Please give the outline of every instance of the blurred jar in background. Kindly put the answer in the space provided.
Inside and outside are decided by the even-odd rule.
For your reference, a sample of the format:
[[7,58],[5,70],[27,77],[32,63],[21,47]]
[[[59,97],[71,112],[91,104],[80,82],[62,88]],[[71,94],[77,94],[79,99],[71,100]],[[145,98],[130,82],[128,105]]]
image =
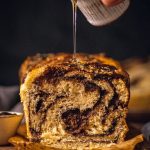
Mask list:
[[149,121],[150,113],[150,75],[150,57],[146,58],[142,58],[144,59],[138,58],[131,58],[125,61],[124,64],[125,69],[126,69],[130,76],[131,84],[131,96],[129,104],[129,117],[131,117],[131,120],[142,121]]

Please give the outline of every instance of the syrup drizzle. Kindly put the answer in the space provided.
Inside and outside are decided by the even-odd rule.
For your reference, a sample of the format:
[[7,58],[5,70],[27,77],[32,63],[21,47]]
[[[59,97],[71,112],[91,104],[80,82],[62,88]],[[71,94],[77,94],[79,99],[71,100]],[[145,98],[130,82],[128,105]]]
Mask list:
[[74,48],[73,53],[73,59],[76,60],[77,46],[76,37],[77,33],[76,35],[77,29],[77,22],[76,24],[77,18],[77,0],[71,0],[72,2],[73,16],[73,50]]

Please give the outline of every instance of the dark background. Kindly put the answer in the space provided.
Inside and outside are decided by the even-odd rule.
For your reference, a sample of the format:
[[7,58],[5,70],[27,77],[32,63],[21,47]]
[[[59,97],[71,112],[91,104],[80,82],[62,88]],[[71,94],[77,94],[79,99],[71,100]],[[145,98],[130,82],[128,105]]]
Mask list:
[[[18,73],[19,67],[22,62],[28,55],[32,55],[36,53],[73,52],[72,35],[72,9],[71,5],[70,0],[4,0],[0,2],[0,85],[11,85],[18,84]],[[108,55],[116,59],[121,60],[125,59],[129,57],[148,57],[150,50],[150,0],[131,0],[131,5],[127,12],[118,20],[107,26],[99,28],[93,26],[88,23],[82,14],[78,11],[77,45],[79,53],[80,52],[97,53],[104,52]]]

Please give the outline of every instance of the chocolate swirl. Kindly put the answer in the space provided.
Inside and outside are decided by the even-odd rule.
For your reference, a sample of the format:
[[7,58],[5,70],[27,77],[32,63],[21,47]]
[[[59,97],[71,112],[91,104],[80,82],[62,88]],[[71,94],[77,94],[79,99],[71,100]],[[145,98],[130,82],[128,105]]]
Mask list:
[[[91,55],[90,56],[77,54],[77,60],[73,61],[71,55],[57,55],[49,59],[45,58],[43,65],[33,68],[33,72],[30,72],[27,79],[24,84],[26,87],[26,99],[22,101],[28,102],[28,108],[29,112],[27,115],[29,122],[28,122],[30,134],[30,139],[34,141],[37,140],[45,140],[44,135],[48,132],[50,137],[54,137],[56,135],[63,137],[67,141],[70,136],[73,142],[77,137],[80,142],[88,142],[86,141],[109,143],[114,142],[116,143],[124,140],[125,135],[127,131],[127,127],[125,121],[129,97],[129,80],[128,76],[117,63],[103,56]],[[36,76],[32,77],[34,70],[40,73]],[[32,82],[28,83],[28,78],[32,78]]]

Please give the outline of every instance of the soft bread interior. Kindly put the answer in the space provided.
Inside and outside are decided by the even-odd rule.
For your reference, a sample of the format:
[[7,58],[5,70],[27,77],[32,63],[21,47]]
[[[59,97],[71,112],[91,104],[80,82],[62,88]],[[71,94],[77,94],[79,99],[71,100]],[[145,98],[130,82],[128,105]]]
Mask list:
[[85,64],[85,62],[71,65],[67,63],[59,65],[43,65],[42,67],[38,67],[29,72],[24,82],[21,87],[21,97],[23,104],[26,118],[28,138],[32,141],[41,142],[46,142],[55,147],[63,146],[71,149],[72,145],[76,150],[78,144],[84,147],[89,147],[92,142],[95,146],[102,145],[107,145],[113,143],[119,143],[123,141],[128,130],[125,119],[126,118],[129,95],[128,76],[125,76],[126,73],[122,72],[122,69],[118,69],[112,66],[93,61],[94,63]]

